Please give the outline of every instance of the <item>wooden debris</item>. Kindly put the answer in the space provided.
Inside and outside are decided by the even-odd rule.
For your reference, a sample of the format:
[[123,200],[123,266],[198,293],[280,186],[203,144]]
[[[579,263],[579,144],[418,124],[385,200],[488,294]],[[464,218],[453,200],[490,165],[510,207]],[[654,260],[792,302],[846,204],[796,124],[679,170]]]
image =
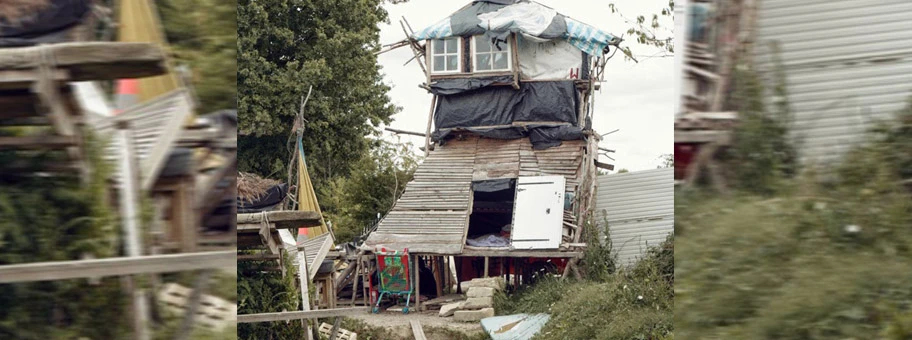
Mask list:
[[410,322],[411,328],[414,336],[416,340],[427,340],[427,338],[419,321],[415,319],[411,319]]
[[[337,340],[357,340],[357,335],[359,334],[344,329],[338,328],[335,333]],[[332,335],[332,331],[333,325],[326,323],[322,323],[318,329],[320,334],[328,338]]]

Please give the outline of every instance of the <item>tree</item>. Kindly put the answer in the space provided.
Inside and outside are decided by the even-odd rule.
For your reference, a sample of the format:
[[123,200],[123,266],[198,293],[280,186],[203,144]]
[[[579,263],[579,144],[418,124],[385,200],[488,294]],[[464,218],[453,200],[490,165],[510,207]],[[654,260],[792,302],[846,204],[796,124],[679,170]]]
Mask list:
[[673,42],[674,36],[672,30],[662,24],[667,18],[674,22],[674,0],[668,0],[667,6],[662,8],[659,13],[651,14],[647,23],[647,16],[641,14],[634,19],[627,18],[614,3],[608,4],[612,14],[616,15],[622,18],[626,24],[632,26],[625,32],[627,36],[636,38],[636,43],[659,50],[650,55],[634,55],[628,46],[623,47],[622,51],[628,59],[637,61],[637,57],[651,58],[656,57],[672,57],[675,51]]
[[373,140],[372,150],[355,163],[349,176],[336,178],[325,190],[322,196],[327,198],[320,202],[329,219],[333,221],[335,237],[341,242],[348,242],[360,234],[362,228],[371,226],[377,222],[377,216],[385,215],[404,191],[418,165],[418,157],[413,153],[411,144],[394,143],[382,140]]
[[674,166],[674,154],[664,154],[658,157],[660,160],[660,165],[657,166],[657,168],[673,168]]
[[303,95],[309,86],[313,86],[313,93],[304,112],[304,130],[303,147],[317,191],[336,177],[347,175],[353,166],[369,148],[369,142],[363,137],[377,133],[376,127],[382,123],[387,124],[398,109],[390,103],[374,52],[379,48],[379,23],[388,19],[380,0],[333,1],[329,0],[263,0],[259,1],[241,0],[238,9],[238,43],[240,68],[238,72],[239,108],[239,169],[272,178],[285,173],[289,157],[288,136]]
[[207,113],[222,109],[232,109],[237,107],[237,1],[211,0],[158,0],[158,7],[160,11],[165,32],[178,64],[186,64],[192,70],[193,84],[200,102],[199,113]]
[[[35,262],[75,260],[89,255],[95,258],[113,257],[119,253],[117,239],[119,228],[107,200],[108,168],[101,158],[102,146],[90,140],[84,148],[94,170],[87,184],[83,185],[77,179],[28,177],[10,178],[0,175],[0,265]],[[120,339],[129,335],[126,308],[128,301],[117,278],[103,278],[96,286],[82,279],[0,285],[0,338],[5,339]],[[13,158],[21,159],[21,155],[0,151],[0,163],[7,164]]]

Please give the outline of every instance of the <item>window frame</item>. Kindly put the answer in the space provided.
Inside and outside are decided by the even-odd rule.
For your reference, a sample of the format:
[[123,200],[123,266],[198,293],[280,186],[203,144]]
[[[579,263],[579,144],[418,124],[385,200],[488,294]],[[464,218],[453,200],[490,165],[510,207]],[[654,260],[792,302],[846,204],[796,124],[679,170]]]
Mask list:
[[512,34],[507,38],[505,45],[509,48],[505,50],[496,52],[482,52],[492,56],[497,53],[501,53],[506,52],[507,56],[507,69],[494,69],[493,60],[493,56],[491,60],[492,70],[478,70],[477,67],[478,57],[476,51],[476,39],[479,37],[483,37],[483,35],[475,35],[471,37],[470,49],[471,63],[471,71],[474,73],[497,73],[512,72],[514,71],[513,58],[514,48],[513,44],[514,38]]
[[[463,46],[463,37],[450,37],[442,39],[429,39],[426,47],[427,49],[428,70],[431,75],[443,75],[464,73],[463,72],[464,65],[463,64],[464,55]],[[453,70],[435,71],[434,68],[434,56],[444,56],[444,60],[448,56],[454,55],[451,53],[446,53],[446,46],[444,46],[444,53],[441,55],[435,55],[433,47],[435,41],[439,41],[444,42],[450,39],[454,39],[457,41],[456,54],[458,61],[457,69]]]

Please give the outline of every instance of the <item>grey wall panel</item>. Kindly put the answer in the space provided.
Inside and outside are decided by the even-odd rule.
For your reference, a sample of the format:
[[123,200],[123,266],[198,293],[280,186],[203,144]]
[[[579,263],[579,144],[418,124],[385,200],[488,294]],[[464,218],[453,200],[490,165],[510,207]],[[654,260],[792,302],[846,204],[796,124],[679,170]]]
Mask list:
[[805,163],[830,164],[839,160],[852,146],[864,141],[867,132],[877,122],[890,118],[905,105],[912,94],[912,30],[908,29],[912,16],[912,2],[904,0],[759,0],[754,57],[757,68],[768,84],[772,84],[773,54],[771,43],[777,43],[787,80],[789,98],[794,115],[793,136],[798,144],[801,158]]
[[599,186],[596,205],[596,214],[597,222],[603,229],[607,221],[609,237],[621,264],[632,264],[651,247],[661,244],[669,234],[673,233],[674,222],[674,196],[673,169],[669,168],[600,176],[598,182]]

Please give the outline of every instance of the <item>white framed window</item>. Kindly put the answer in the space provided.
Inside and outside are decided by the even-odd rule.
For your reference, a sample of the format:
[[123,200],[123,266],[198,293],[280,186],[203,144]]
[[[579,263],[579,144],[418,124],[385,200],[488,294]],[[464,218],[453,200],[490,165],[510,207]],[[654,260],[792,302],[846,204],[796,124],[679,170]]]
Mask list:
[[485,72],[508,71],[512,71],[512,47],[511,38],[507,38],[507,42],[499,44],[500,48],[494,45],[491,40],[482,36],[472,36],[472,50],[473,68],[474,72]]
[[457,37],[450,38],[430,40],[430,62],[431,74],[459,73],[462,69],[461,46],[461,38]]

